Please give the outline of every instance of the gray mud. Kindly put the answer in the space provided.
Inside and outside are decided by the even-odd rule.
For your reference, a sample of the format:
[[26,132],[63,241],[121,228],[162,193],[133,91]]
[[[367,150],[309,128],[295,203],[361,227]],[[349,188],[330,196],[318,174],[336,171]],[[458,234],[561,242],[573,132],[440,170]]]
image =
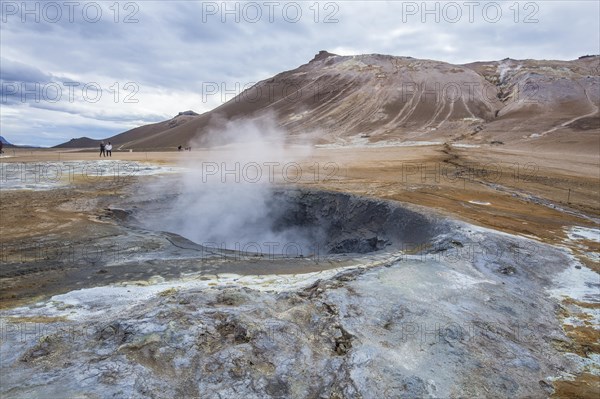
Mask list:
[[[200,219],[206,216],[202,214],[187,216],[185,208],[178,207],[181,194],[172,194],[154,198],[150,201],[136,201],[134,206],[112,211],[114,215],[128,225],[152,230],[169,225],[169,232],[191,239],[196,236],[195,242],[201,246],[243,250],[271,255],[292,255],[265,244],[270,239],[281,247],[293,243],[297,256],[343,254],[362,254],[384,250],[391,251],[402,250],[409,246],[418,246],[431,242],[434,236],[447,230],[450,226],[439,217],[427,216],[405,207],[399,203],[335,192],[303,189],[272,189],[266,197],[266,207],[270,211],[248,221],[240,228],[253,232],[250,239],[236,241],[237,246],[227,246],[224,241],[216,240],[209,235],[186,234],[177,222],[169,223],[169,219],[195,217]],[[172,209],[177,209],[177,215],[173,216]],[[263,232],[271,233],[267,239]]]
[[[243,275],[292,274],[310,273],[369,262],[373,257],[428,250],[435,237],[451,228],[448,222],[438,217],[428,216],[402,206],[398,203],[332,192],[300,189],[274,189],[266,197],[266,214],[242,227],[251,234],[238,238],[233,246],[213,237],[197,237],[195,242],[183,233],[177,221],[188,219],[184,207],[179,207],[182,195],[178,188],[179,180],[170,178],[155,178],[167,187],[163,190],[143,191],[149,185],[133,186],[127,196],[98,199],[98,208],[91,215],[87,235],[71,241],[59,236],[45,236],[34,242],[26,242],[3,248],[5,255],[0,274],[6,294],[10,300],[24,301],[45,298],[72,290],[131,281],[143,281],[157,276],[166,280],[177,279],[189,275],[214,275],[232,273]],[[17,258],[9,256],[11,252],[22,254]],[[174,214],[180,218],[171,223]],[[163,230],[158,228],[166,225],[170,228]]]
[[[231,283],[224,286],[168,289],[139,301],[133,285],[117,297],[97,291],[82,291],[55,297],[51,303],[40,308],[22,308],[3,312],[2,371],[2,396],[9,398],[121,397],[136,398],[373,398],[546,397],[552,395],[551,378],[578,370],[577,364],[555,348],[568,341],[556,320],[557,301],[546,294],[552,275],[564,268],[569,259],[558,250],[526,240],[458,226],[451,236],[438,236],[437,252],[403,256],[381,266],[352,268],[302,287],[264,291]],[[37,323],[17,320],[42,316],[58,318],[53,322]]]
[[[136,192],[126,198],[113,199],[100,214],[103,237],[93,243],[100,252],[113,254],[86,260],[53,260],[65,278],[46,291],[51,298],[34,305],[1,311],[2,398],[126,397],[131,398],[380,398],[550,397],[553,379],[574,374],[582,370],[577,360],[556,349],[569,343],[557,319],[559,300],[549,295],[554,276],[576,263],[565,251],[524,238],[499,233],[409,209],[395,203],[337,193],[295,189],[273,191],[268,233],[284,232],[319,243],[319,251],[289,254],[229,249],[184,237],[176,231],[155,230],[149,219],[165,214],[178,201],[177,194],[143,199],[146,193]],[[39,261],[2,269],[3,277],[11,278],[51,263]],[[325,271],[299,283],[286,284],[293,277]],[[266,220],[256,219],[257,227]]]

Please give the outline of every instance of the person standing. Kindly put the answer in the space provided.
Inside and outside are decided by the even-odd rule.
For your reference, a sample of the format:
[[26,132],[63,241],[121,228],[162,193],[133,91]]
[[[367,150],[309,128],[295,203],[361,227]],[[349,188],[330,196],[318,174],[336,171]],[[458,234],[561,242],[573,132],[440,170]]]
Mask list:
[[105,147],[106,152],[106,156],[108,156],[112,157],[112,145],[109,141],[108,143]]
[[102,141],[100,145],[100,156],[99,154],[100,158],[102,156],[106,156],[105,149],[105,145],[103,141]]

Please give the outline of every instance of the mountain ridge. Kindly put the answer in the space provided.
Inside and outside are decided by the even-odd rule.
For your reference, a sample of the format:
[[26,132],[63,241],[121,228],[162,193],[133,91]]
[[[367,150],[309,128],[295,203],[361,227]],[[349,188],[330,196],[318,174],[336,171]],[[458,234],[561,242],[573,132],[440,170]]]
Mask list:
[[[308,136],[317,144],[347,145],[383,142],[418,141],[462,142],[480,144],[531,141],[547,142],[565,140],[565,134],[570,133],[569,141],[590,142],[590,132],[600,130],[598,107],[600,103],[599,56],[588,56],[569,61],[504,59],[499,61],[481,61],[459,65],[433,60],[423,60],[410,57],[375,54],[341,56],[322,50],[307,63],[259,82],[227,102],[203,114],[185,111],[168,120],[135,128],[106,139],[121,149],[166,149],[189,144],[210,131],[215,118],[228,120],[273,114],[278,124],[288,132],[291,140]],[[60,148],[100,144],[100,140],[81,138],[56,146]]]

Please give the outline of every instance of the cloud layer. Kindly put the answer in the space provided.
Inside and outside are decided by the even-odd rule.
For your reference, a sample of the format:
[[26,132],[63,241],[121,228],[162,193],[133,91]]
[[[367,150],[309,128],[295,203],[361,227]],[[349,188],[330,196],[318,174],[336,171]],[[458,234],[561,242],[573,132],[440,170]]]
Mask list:
[[[506,58],[568,59],[599,52],[599,3],[595,1],[501,2],[370,2],[365,1],[267,2],[157,2],[151,1],[125,2],[39,2],[1,1],[0,43],[1,47],[0,70],[1,95],[0,134],[13,143],[48,146],[83,136],[103,138],[140,125],[167,119],[186,109],[205,112],[231,98],[244,86],[307,62],[321,49],[340,54],[379,53],[440,60],[456,63]],[[215,84],[222,89],[222,93],[206,95],[206,88]]]

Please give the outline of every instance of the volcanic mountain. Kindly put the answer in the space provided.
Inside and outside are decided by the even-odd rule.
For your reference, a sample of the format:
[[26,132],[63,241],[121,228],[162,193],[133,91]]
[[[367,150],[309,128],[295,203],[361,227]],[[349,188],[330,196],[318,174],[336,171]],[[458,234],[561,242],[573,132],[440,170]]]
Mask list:
[[[504,60],[455,65],[443,62],[377,54],[349,56],[341,56],[321,51],[308,63],[260,82],[215,109],[200,115],[191,111],[181,112],[170,120],[139,127],[106,139],[121,149],[167,149],[197,141],[213,127],[216,121],[270,115],[289,133],[290,138],[309,138],[317,144],[352,145],[413,141],[458,142],[478,144],[512,144],[533,141],[542,145],[572,146],[577,151],[597,151],[599,143],[600,117],[600,56],[585,56],[573,61]],[[80,137],[56,147],[88,147],[100,141]]]

